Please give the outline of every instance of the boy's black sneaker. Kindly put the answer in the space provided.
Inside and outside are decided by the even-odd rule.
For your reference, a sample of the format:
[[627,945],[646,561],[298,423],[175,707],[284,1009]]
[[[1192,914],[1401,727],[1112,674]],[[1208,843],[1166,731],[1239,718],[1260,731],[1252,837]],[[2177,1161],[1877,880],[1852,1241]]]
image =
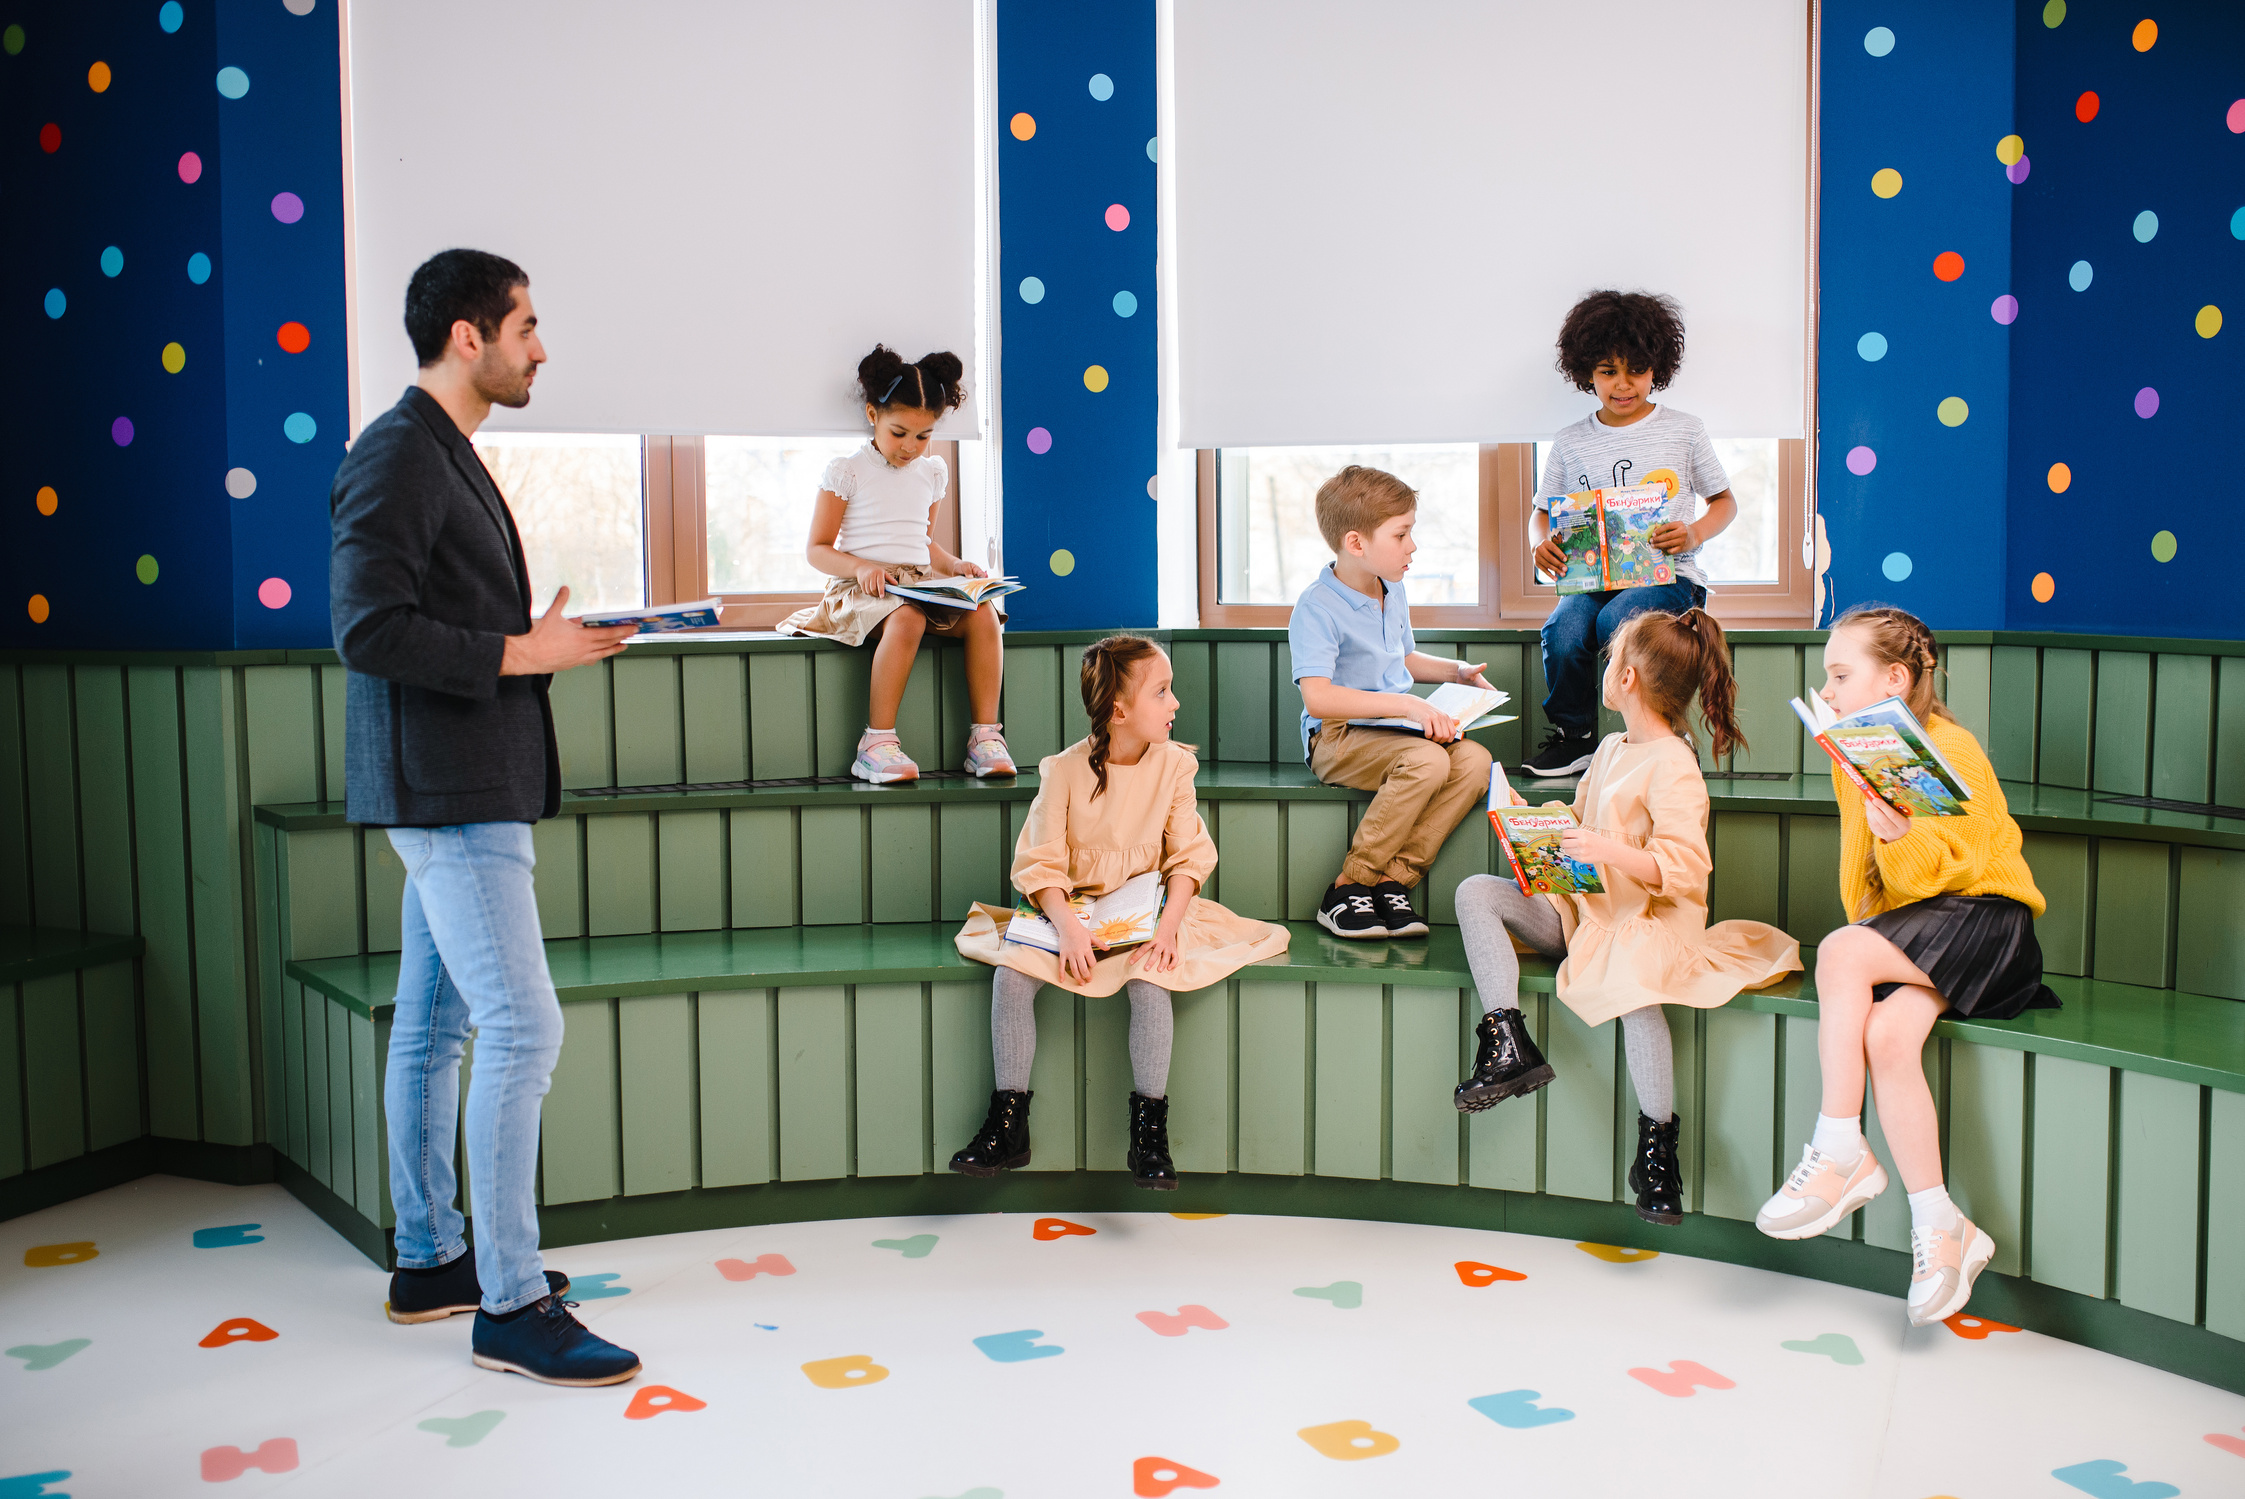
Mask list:
[[[472,1245],[464,1253],[441,1266],[425,1270],[394,1270],[384,1315],[395,1324],[419,1324],[479,1310],[482,1295]],[[563,1294],[570,1288],[569,1278],[557,1270],[544,1271],[551,1294]]]
[[1375,889],[1356,884],[1344,884],[1328,888],[1316,916],[1317,923],[1336,936],[1348,939],[1387,938],[1389,931],[1379,912],[1379,903]]
[[1589,767],[1600,740],[1595,732],[1579,735],[1571,734],[1553,725],[1534,755],[1521,768],[1537,777],[1554,778],[1576,775]]
[[1412,906],[1407,890],[1399,882],[1390,880],[1374,886],[1375,908],[1384,921],[1388,936],[1404,937],[1428,935],[1429,924],[1419,916]]

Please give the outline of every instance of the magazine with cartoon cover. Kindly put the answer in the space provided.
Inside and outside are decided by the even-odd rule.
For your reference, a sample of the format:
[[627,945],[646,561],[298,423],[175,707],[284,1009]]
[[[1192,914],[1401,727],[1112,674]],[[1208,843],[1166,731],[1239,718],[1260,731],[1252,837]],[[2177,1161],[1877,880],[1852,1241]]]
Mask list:
[[1971,793],[1902,699],[1890,698],[1839,718],[1820,697],[1795,698],[1791,705],[1814,739],[1857,787],[1910,816],[1952,817],[1967,815]]
[[1497,794],[1492,788],[1490,817],[1503,843],[1520,889],[1526,894],[1578,894],[1605,892],[1597,867],[1566,855],[1560,848],[1560,839],[1579,824],[1570,806],[1555,801],[1536,808],[1494,804]]
[[1650,541],[1651,531],[1667,522],[1671,498],[1665,484],[1644,484],[1625,488],[1600,490],[1606,585],[1609,590],[1673,583],[1676,574],[1670,557]]
[[630,624],[643,633],[659,633],[718,627],[721,623],[722,601],[714,597],[697,601],[635,609],[611,610],[594,610],[575,617],[577,623],[589,627],[608,627]]
[[1604,590],[1606,586],[1599,520],[1598,491],[1592,490],[1551,497],[1548,510],[1552,535],[1565,555],[1565,567],[1556,580],[1556,590],[1562,596]]
[[[1109,950],[1151,940],[1166,900],[1166,889],[1157,871],[1150,871],[1135,877],[1097,900],[1082,894],[1071,895],[1069,905],[1097,941],[1104,942]],[[1004,940],[1055,953],[1059,951],[1058,933],[1044,913],[1025,895],[1018,897],[1015,913],[1005,930]]]

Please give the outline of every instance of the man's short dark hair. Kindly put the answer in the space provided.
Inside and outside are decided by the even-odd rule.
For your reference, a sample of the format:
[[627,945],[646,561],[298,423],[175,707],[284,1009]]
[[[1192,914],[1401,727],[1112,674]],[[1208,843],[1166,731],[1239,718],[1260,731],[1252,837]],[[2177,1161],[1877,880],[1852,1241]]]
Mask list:
[[494,339],[512,307],[512,289],[529,285],[529,278],[517,265],[503,257],[472,249],[447,249],[422,262],[410,279],[405,299],[405,325],[420,365],[425,368],[439,361],[456,322],[468,321],[487,340]]
[[1684,330],[1680,308],[1673,297],[1606,290],[1590,292],[1569,310],[1557,341],[1557,369],[1582,392],[1593,392],[1593,373],[1598,364],[1616,355],[1625,358],[1634,369],[1651,373],[1653,390],[1665,389],[1681,365],[1684,354]]

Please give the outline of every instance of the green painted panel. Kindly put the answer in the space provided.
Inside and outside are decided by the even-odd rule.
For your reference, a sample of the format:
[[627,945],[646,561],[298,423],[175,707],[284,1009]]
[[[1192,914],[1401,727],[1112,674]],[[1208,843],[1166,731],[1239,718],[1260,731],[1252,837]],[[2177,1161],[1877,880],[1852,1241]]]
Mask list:
[[776,1094],[774,1090],[774,1030],[772,990],[705,992],[698,996],[698,1084],[701,1184],[705,1188],[765,1183],[773,1178],[776,1131]]
[[[16,1175],[27,1169],[22,1066],[19,1021],[21,1006],[20,985],[0,982],[0,1178]],[[13,680],[0,676],[0,692],[12,692]]]
[[1492,872],[1501,854],[1496,850],[1486,810],[1477,802],[1445,841],[1419,890],[1413,892],[1414,904],[1430,922],[1448,925],[1456,924],[1455,892],[1458,885],[1472,875]]
[[84,1124],[84,1087],[77,977],[73,972],[36,978],[21,985],[25,1090],[28,1119],[28,1163],[32,1170],[82,1155],[88,1149]]
[[2179,851],[2175,988],[2188,993],[2215,995],[2245,1001],[2245,923],[2238,919],[2245,910],[2245,852],[2185,847]]
[[86,1102],[89,1129],[88,1148],[96,1151],[139,1138],[143,1134],[138,1032],[132,966],[128,961],[86,969],[78,975],[83,1008]]
[[784,1180],[830,1179],[850,1174],[850,1042],[845,991],[838,985],[783,988],[777,992],[777,1070],[779,1105],[779,1177]]
[[624,654],[610,661],[614,714],[615,771],[618,785],[670,784],[684,779],[679,657]]
[[932,1154],[936,1170],[944,1170],[952,1153],[965,1146],[985,1119],[994,1085],[990,1025],[991,987],[987,980],[931,983],[928,1042],[932,1096]]
[[1543,1049],[1557,1075],[1555,1081],[1537,1095],[1544,1108],[1544,1192],[1599,1201],[1614,1201],[1616,1038],[1613,1025],[1589,1027],[1561,1002],[1549,1003]]
[[277,1149],[291,1160],[304,1166],[309,1154],[306,1088],[304,1072],[306,997],[302,986],[292,980],[283,983],[281,1005],[283,1020],[283,1087],[279,1104],[268,1103],[274,1117],[268,1122]]
[[2082,788],[2089,784],[2091,739],[2096,696],[2093,651],[2052,648],[2043,650],[2040,702],[2038,781],[2045,784]]
[[1227,801],[1219,804],[1213,828],[1225,873],[1223,903],[1235,913],[1257,920],[1284,920],[1283,863],[1280,856],[1280,804],[1274,801]]
[[748,715],[745,656],[699,655],[680,658],[683,729],[684,780],[695,783],[749,778]]
[[331,1155],[330,1187],[348,1202],[356,1192],[356,1160],[352,1106],[353,1101],[350,1052],[349,1012],[330,1004],[327,1031],[329,1126],[328,1136]]
[[320,792],[320,707],[317,668],[302,666],[262,666],[246,668],[242,674],[246,755],[249,777],[249,797],[253,805],[318,800]]
[[[1702,1211],[1698,1187],[1704,1150],[1705,1107],[1701,1089],[1704,1012],[1682,1006],[1663,1006],[1671,1035],[1675,1090],[1675,1106],[1680,1122],[1678,1146],[1679,1169],[1686,1186],[1687,1211]],[[1633,1087],[1617,1121],[1617,1163],[1626,1186],[1626,1172],[1637,1139],[1637,1105]],[[1779,1044],[1781,1054],[1783,1043],[1781,1020]]]
[[726,925],[724,813],[712,811],[658,814],[658,859],[661,931],[718,930]]
[[339,666],[318,668],[320,702],[322,762],[322,799],[343,800],[346,788],[347,708],[348,671]]
[[759,654],[748,657],[752,776],[765,780],[811,776],[815,771],[812,657],[807,653]]
[[803,862],[801,880],[803,925],[857,924],[866,921],[864,833],[863,815],[858,807],[804,807],[800,814],[802,847],[816,851],[816,857]]
[[[1957,1206],[1994,1240],[1997,1252],[1989,1267],[2000,1274],[2018,1275],[2023,1256],[2027,1122],[2025,1052],[1954,1042],[1949,1047],[1949,1081],[1947,1186]],[[1904,1190],[1897,1178],[1889,1189],[1890,1194]]]
[[928,667],[938,674],[937,704],[940,718],[941,746],[940,764],[947,767],[961,766],[964,762],[967,736],[972,720],[964,650],[942,647],[936,651]]
[[[1468,1182],[1472,1187],[1527,1192],[1538,1191],[1540,1091],[1523,1099],[1509,1100],[1475,1114],[1463,1116],[1467,1120]],[[1467,988],[1461,996],[1460,1023],[1462,1028],[1460,1078],[1470,1064],[1478,1043],[1475,1031],[1483,1010],[1478,991]],[[1521,996],[1523,1014],[1540,1046],[1544,1045],[1546,995],[1528,994]]]
[[[1712,842],[1716,857],[1710,884],[1709,912],[1711,921],[1746,919],[1777,925],[1783,920],[1780,851],[1780,820],[1778,814],[1722,812],[1713,814]],[[1836,860],[1831,877],[1837,881]]]
[[972,902],[1007,903],[1011,892],[1007,876],[1011,860],[1011,846],[1006,842],[1002,808],[997,804],[977,805],[945,804],[939,808],[939,852],[935,920],[963,920]]
[[870,808],[870,832],[874,855],[870,867],[871,920],[877,922],[924,922],[940,918],[944,914],[935,908],[935,809],[929,806],[877,807]]
[[1204,760],[1214,758],[1212,737],[1213,644],[1203,641],[1178,641],[1170,647],[1173,666],[1173,692],[1181,704],[1171,729],[1174,739],[1197,746]]
[[[565,817],[533,823],[534,889],[542,934],[547,939],[578,937],[584,935],[583,853],[582,848],[583,818]],[[371,862],[368,887],[370,948],[374,929],[372,915],[375,886]],[[371,833],[368,840],[370,847],[379,839],[386,848],[387,838]]]
[[282,857],[287,885],[288,939],[290,958],[303,959],[351,955],[359,951],[359,860],[356,831],[348,827],[286,833]]
[[2217,699],[2212,800],[2219,805],[2245,806],[2245,657],[2226,657],[2221,660]]
[[2102,838],[2098,841],[2093,973],[2099,979],[2163,988],[2172,984],[2170,936],[2173,911],[2169,874],[2170,846],[2166,844]]
[[1168,1087],[1172,1157],[1180,1172],[1216,1174],[1229,1170],[1232,1068],[1230,1043],[1232,1012],[1229,983],[1220,983],[1207,989],[1173,994],[1174,1040]]
[[1773,1151],[1777,1124],[1775,1115],[1779,1059],[1776,1017],[1727,1009],[1706,1011],[1704,1127],[1702,1131],[1701,1210],[1709,1215],[1750,1220],[1782,1179]]
[[1080,1168],[1083,1161],[1078,1125],[1080,1115],[1079,1080],[1078,997],[1066,991],[1047,986],[1040,989],[1035,1005],[1038,1048],[1031,1072],[1033,1161],[1027,1170],[1066,1171]]
[[1264,1174],[1303,1175],[1306,1169],[1307,1125],[1312,1106],[1308,1088],[1309,1034],[1305,985],[1242,978],[1238,983],[1236,1170]]
[[250,1058],[240,825],[245,813],[236,779],[235,678],[230,668],[186,668],[181,673],[188,802],[199,1059],[201,1068],[202,1138],[213,1143],[247,1145],[254,1141]]
[[1304,708],[1299,688],[1293,677],[1290,647],[1283,639],[1272,643],[1270,679],[1272,696],[1270,758],[1277,763],[1291,765],[1298,763],[1301,757],[1299,723]]
[[1285,804],[1286,846],[1286,921],[1313,921],[1324,893],[1338,876],[1349,842],[1347,804],[1298,801]]
[[[2230,1190],[2209,1193],[2206,1233],[2204,1326],[2212,1333],[2245,1341],[2245,1192]],[[2245,1094],[2212,1090],[2208,1136],[2208,1172],[2210,1181],[2233,1184],[2245,1179]]]
[[685,994],[625,997],[616,1001],[623,1191],[630,1195],[680,1191],[696,1185],[695,1156],[697,1109],[693,1001]]
[[584,818],[586,838],[587,935],[594,937],[646,933],[656,929],[656,855],[653,817],[645,814],[608,814]]
[[847,775],[863,730],[868,726],[870,673],[873,650],[822,652],[810,657],[814,681],[817,775]]
[[2107,1242],[2111,1069],[2038,1054],[2032,1060],[2031,1234],[2027,1268],[2033,1280],[2102,1299],[2107,1293]]
[[611,661],[603,661],[555,675],[550,682],[549,694],[564,788],[615,786],[610,689]]
[[[1946,689],[1942,696],[1955,718],[1984,745],[1990,743],[1990,648],[1985,646],[1952,646],[1944,649]],[[1812,664],[1810,675],[1821,679],[1821,667]]]
[[1083,1007],[1083,1051],[1082,1074],[1085,1168],[1094,1171],[1119,1171],[1127,1169],[1128,1129],[1128,1099],[1134,1085],[1128,1049],[1128,1024],[1132,1007],[1126,992],[1100,998],[1086,998]]
[[1785,930],[1803,944],[1815,945],[1827,934],[1848,923],[1838,881],[1841,843],[1839,818],[1832,816],[1792,815],[1783,819],[1786,850]]
[[32,916],[30,885],[28,830],[25,821],[23,743],[19,667],[0,664],[0,924],[31,924]]
[[1473,646],[1472,655],[1485,664],[1483,674],[1490,685],[1509,693],[1509,703],[1497,711],[1514,716],[1515,721],[1478,732],[1473,737],[1489,748],[1498,762],[1509,767],[1520,765],[1533,746],[1525,742],[1524,726],[1527,718],[1526,690],[1523,664],[1525,647],[1516,644],[1485,642]]
[[[942,768],[947,764],[943,755],[938,684],[940,670],[937,647],[923,645],[909,674],[896,721],[900,740],[907,753],[924,769]],[[854,760],[856,742],[865,724],[861,720],[850,733],[849,750]],[[948,762],[953,769],[963,760],[963,752],[960,759]]]
[[2022,849],[2038,890],[2046,900],[2046,912],[2035,924],[2047,972],[2079,976],[2089,973],[2093,881],[2091,843],[2087,837],[2026,831]]
[[384,1210],[388,1207],[387,1144],[381,1109],[386,1044],[378,1052],[376,1027],[369,1018],[351,1013],[347,1018],[351,1059],[355,1208],[371,1222],[382,1224]]
[[[302,1050],[290,1060],[301,1067],[304,1087],[304,1152],[298,1162],[325,1186],[332,1184],[331,1117],[328,1095],[327,1028],[332,1007],[323,995],[300,988]],[[550,1113],[553,1101],[549,1098],[546,1107]]]
[[1459,993],[1448,989],[1396,986],[1391,993],[1392,1045],[1388,1078],[1390,1150],[1388,1175],[1395,1180],[1454,1185],[1460,1181],[1461,1117],[1453,1102],[1453,1090],[1472,1057],[1462,1054],[1458,1037]]
[[2093,787],[2100,791],[2138,795],[2147,793],[2151,723],[2151,657],[2145,653],[2102,651],[2098,653]]
[[[148,1113],[151,1132],[165,1138],[198,1139],[198,1088],[194,1064],[194,985],[179,724],[178,675],[172,668],[133,667],[128,673],[136,876],[140,930],[146,944],[141,966],[148,1063]],[[11,705],[0,695],[0,715]]]
[[2114,1293],[2123,1304],[2186,1324],[2197,1321],[2201,1087],[2133,1072],[2120,1074]]
[[[393,952],[401,949],[402,898],[406,879],[404,865],[381,829],[366,829],[363,836],[362,867],[367,952]],[[567,835],[569,851],[574,855],[576,826],[573,818],[556,824],[533,824],[534,859],[542,866],[544,850],[538,846],[537,830],[554,825]],[[556,931],[545,924],[541,900],[541,934],[546,937],[576,935],[567,931]],[[572,898],[569,912],[573,926],[577,903]]]
[[[565,1039],[542,1110],[542,1203],[604,1200],[621,1192],[615,1000],[574,1003],[564,1007]],[[463,1191],[469,1185],[463,1172]]]
[[24,748],[34,925],[77,930],[83,927],[78,843],[77,808],[69,668],[61,666],[28,665],[21,668],[24,721]]
[[83,666],[75,668],[76,735],[80,791],[79,834],[83,867],[85,918],[89,930],[127,933],[134,929],[133,857],[123,672],[120,668]]
[[[1223,863],[1221,858],[1203,883],[1199,894],[1209,899],[1221,902],[1226,898],[1223,891]],[[1204,828],[1213,840],[1217,837],[1219,821],[1216,805],[1205,799],[1196,802],[1196,810]],[[1016,830],[1015,846],[1018,846],[1019,829],[1025,818],[1027,808],[1024,804],[1014,803],[1013,817]]]
[[[1802,1147],[1810,1141],[1821,1109],[1822,1078],[1817,1045],[1820,1021],[1814,1018],[1788,1016],[1781,1019],[1778,1053],[1782,1087],[1776,1163],[1780,1171],[1788,1174],[1800,1160]],[[1834,1231],[1844,1237],[1850,1229],[1843,1227]]]
[[2154,720],[2150,796],[2197,802],[2208,800],[2212,782],[2211,752],[2213,745],[2214,657],[2164,654],[2156,660],[2156,715]]
[[[1910,1243],[1910,1217],[1901,1173],[1877,1115],[1875,1083],[1871,1089],[1871,1106],[1866,1109],[1864,1119],[1865,1142],[1888,1168],[1891,1180],[1889,1189],[1858,1213],[1862,1240],[1874,1246],[1907,1253]],[[1939,1043],[1928,1040],[1920,1063],[1937,1104],[1940,1094],[1937,1076]]]
[[1260,642],[1218,642],[1215,648],[1215,669],[1217,680],[1213,759],[1229,761],[1268,761],[1272,759],[1271,712],[1271,648]]
[[1083,702],[1081,676],[1082,658],[1085,647],[1072,645],[1060,648],[1058,655],[1059,683],[1057,693],[1061,717],[1061,742],[1064,747],[1088,736],[1090,724]]
[[[1002,699],[1008,743],[1017,765],[1025,768],[1065,747],[1061,735],[1061,672],[1057,647],[1008,647],[1004,651],[1004,683]],[[1066,685],[1072,693],[1076,685],[1072,680]]]
[[1382,986],[1374,984],[1321,984],[1316,987],[1314,1172],[1320,1176],[1377,1180],[1383,1177],[1385,1009]]
[[796,812],[786,808],[729,811],[731,868],[731,926],[738,928],[794,926],[797,890]]
[[2034,779],[2038,706],[2038,653],[2033,647],[1995,646],[1991,653],[1989,693],[1989,737],[1984,741],[1994,770],[2001,779],[2028,780]]
[[918,1175],[929,1168],[930,1145],[927,1135],[926,1029],[921,984],[856,985],[854,1006],[857,1117],[855,1176]]
[[1741,770],[1794,773],[1800,770],[1801,736],[1800,722],[1787,704],[1802,691],[1801,647],[1793,645],[1737,645],[1732,652],[1737,686],[1736,717],[1750,747],[1733,755],[1732,767]]

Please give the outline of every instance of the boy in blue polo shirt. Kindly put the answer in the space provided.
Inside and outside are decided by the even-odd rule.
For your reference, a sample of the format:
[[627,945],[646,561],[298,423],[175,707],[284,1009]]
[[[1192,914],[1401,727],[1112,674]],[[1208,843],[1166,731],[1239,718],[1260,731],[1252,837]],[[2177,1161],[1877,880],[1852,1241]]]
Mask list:
[[[1359,825],[1337,879],[1324,895],[1316,920],[1344,939],[1424,935],[1429,929],[1412,908],[1407,891],[1422,880],[1448,836],[1485,794],[1492,762],[1488,750],[1462,737],[1460,724],[1408,691],[1413,682],[1486,684],[1481,665],[1416,653],[1402,581],[1415,551],[1416,492],[1389,473],[1352,464],[1321,486],[1316,497],[1317,525],[1336,556],[1297,601],[1288,624],[1292,667],[1305,706],[1302,722],[1305,757],[1321,781],[1376,792]],[[1419,731],[1365,726],[1349,720],[1408,717]]]

